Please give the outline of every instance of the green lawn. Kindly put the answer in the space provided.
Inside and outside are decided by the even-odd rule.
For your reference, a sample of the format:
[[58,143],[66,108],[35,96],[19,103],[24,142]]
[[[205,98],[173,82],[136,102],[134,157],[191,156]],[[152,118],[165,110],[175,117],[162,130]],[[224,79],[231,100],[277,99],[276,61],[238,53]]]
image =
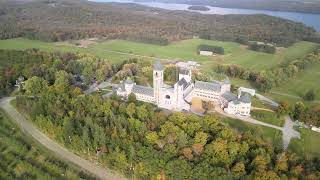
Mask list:
[[58,159],[52,155],[45,148],[33,141],[27,136],[21,133],[18,127],[10,121],[3,111],[0,110],[0,179],[91,179],[93,178],[80,171],[75,168],[74,165],[68,164]]
[[[226,42],[209,40],[193,39],[170,43],[168,46],[163,46],[140,43],[122,40],[112,40],[100,42],[96,44],[91,45],[87,48],[79,48],[72,44],[67,42],[61,43],[49,43],[19,38],[16,39],[4,40],[0,40],[0,49],[15,49],[38,48],[45,51],[61,51],[80,52],[93,54],[114,62],[127,59],[131,57],[138,57],[140,56],[128,55],[132,54],[155,57],[164,59],[177,60],[195,60],[200,62],[205,66],[205,70],[209,72],[212,71],[214,65],[219,64],[236,64],[257,70],[263,70],[274,66],[284,61],[303,56],[305,54],[313,50],[317,44],[308,42],[299,42],[288,48],[280,48],[275,55],[248,50],[245,46],[232,42]],[[220,55],[212,57],[201,56],[197,54],[197,47],[201,44],[214,45],[223,47],[225,50],[225,55]],[[144,59],[152,59],[147,57],[146,57],[139,57]]]
[[273,97],[276,99],[280,99],[284,98],[286,99],[290,99],[293,101],[301,101],[301,99],[295,97],[291,97],[287,95],[299,96],[297,97],[303,97],[306,92],[311,89],[314,89],[316,93],[316,99],[320,101],[320,64],[317,64],[312,67],[308,68],[304,71],[299,72],[295,77],[288,81],[284,83],[279,87],[273,89],[272,92],[275,92],[285,94],[283,95],[269,93],[271,97]]
[[252,111],[251,112],[251,117],[259,121],[260,121],[271,124],[282,127],[284,124],[284,118],[282,117],[278,117],[276,113],[275,112],[271,112],[258,110],[254,110]]
[[290,150],[300,155],[312,158],[312,157],[316,157],[320,158],[320,142],[319,144],[320,137],[320,133],[312,131],[308,129],[299,129],[299,130],[301,134],[301,139],[296,139],[292,140],[289,146],[289,150]]

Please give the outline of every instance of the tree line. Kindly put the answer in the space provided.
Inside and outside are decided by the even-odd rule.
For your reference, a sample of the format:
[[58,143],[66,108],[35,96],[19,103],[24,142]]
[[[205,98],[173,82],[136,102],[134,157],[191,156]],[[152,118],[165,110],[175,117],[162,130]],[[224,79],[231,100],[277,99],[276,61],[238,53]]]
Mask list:
[[316,48],[313,52],[306,55],[305,57],[283,63],[278,66],[268,70],[258,72],[244,68],[238,65],[218,65],[215,71],[218,73],[222,73],[227,75],[230,77],[234,77],[250,81],[257,88],[262,92],[266,92],[270,90],[274,87],[278,86],[289,79],[294,77],[297,73],[306,69],[316,63],[320,63],[320,49]]
[[50,2],[42,1],[30,1],[23,3],[19,3],[12,1],[1,2],[0,7],[0,39],[5,39],[19,37],[23,37],[45,41],[61,41],[90,38],[94,37],[108,39],[125,39],[161,45],[166,45],[170,42],[180,40],[192,38],[194,36],[199,36],[206,39],[211,39],[227,41],[236,41],[240,38],[244,37],[251,41],[256,41],[276,44],[278,46],[289,46],[293,43],[301,40],[316,41],[320,40],[315,30],[300,23],[264,15],[205,15],[188,12],[174,11],[170,11],[145,7],[137,5],[121,4],[106,4],[83,1],[78,1],[65,0],[61,1]]
[[[111,77],[121,69],[124,63],[127,63],[127,61],[117,64],[110,64],[107,60],[98,58],[87,54],[63,53],[56,52],[52,53],[40,51],[36,49],[29,49],[24,51],[8,50],[0,50],[0,96],[9,94],[13,89],[16,83],[16,80],[21,76],[27,79],[34,77],[40,77],[49,85],[55,84],[56,78],[62,78],[62,81],[67,81],[69,85],[76,86],[80,88],[84,88],[96,81],[101,82]],[[31,88],[32,89],[36,90],[32,83]],[[36,80],[35,84],[39,82]]]
[[258,43],[260,42],[251,42],[250,44],[249,42],[248,49],[255,51],[262,52],[263,52],[271,54],[274,54],[276,51],[276,46],[275,46],[272,44],[260,43],[262,42]]
[[320,106],[318,105],[307,106],[302,102],[296,102],[295,104],[291,104],[286,101],[283,101],[279,103],[279,107],[277,109],[277,113],[281,115],[290,114],[291,117],[295,120],[297,120],[304,123],[308,125],[317,126],[315,127],[320,127]]
[[208,51],[212,52],[216,54],[220,54],[223,55],[224,53],[224,48],[222,47],[210,45],[206,45],[202,44],[204,45],[199,45],[197,49],[199,50],[197,51]]

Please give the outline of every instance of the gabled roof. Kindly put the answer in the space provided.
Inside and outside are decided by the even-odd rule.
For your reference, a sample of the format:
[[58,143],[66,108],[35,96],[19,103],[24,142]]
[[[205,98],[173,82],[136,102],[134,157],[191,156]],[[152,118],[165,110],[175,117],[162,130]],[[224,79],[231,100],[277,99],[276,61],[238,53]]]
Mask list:
[[149,96],[154,96],[154,93],[153,88],[144,86],[136,85],[134,85],[132,91],[133,93],[142,94]]
[[190,73],[188,69],[180,68],[179,70],[179,74],[188,75],[190,74],[188,73]]
[[221,96],[228,101],[228,102],[237,100],[238,99],[237,96],[230,92],[226,92]]
[[159,60],[156,60],[153,66],[153,69],[158,71],[162,71],[164,68],[164,67]]
[[212,82],[208,82],[196,81],[195,84],[195,88],[198,89],[213,91],[221,91],[221,85],[218,83]]
[[118,89],[123,92],[125,91],[125,87],[124,83],[122,83],[118,85]]
[[133,82],[130,77],[126,77],[128,78],[123,82],[126,84],[133,84]]
[[223,82],[225,84],[231,84],[229,79],[228,76],[227,76]]
[[183,86],[183,90],[184,89],[188,86],[188,82],[183,78],[177,82],[179,86]]
[[244,94],[244,95],[239,98],[239,102],[240,101],[244,103],[251,103],[251,96],[247,93]]

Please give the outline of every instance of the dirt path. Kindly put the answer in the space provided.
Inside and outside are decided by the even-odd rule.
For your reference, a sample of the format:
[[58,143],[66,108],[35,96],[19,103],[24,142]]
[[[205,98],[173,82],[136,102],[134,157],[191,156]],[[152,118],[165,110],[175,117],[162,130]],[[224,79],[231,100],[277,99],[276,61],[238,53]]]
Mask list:
[[82,158],[69,151],[55,142],[49,138],[35,127],[31,122],[25,119],[25,117],[20,114],[9,102],[15,98],[11,97],[7,97],[0,100],[0,107],[11,117],[10,119],[12,120],[21,128],[22,132],[28,134],[37,141],[63,159],[68,161],[78,166],[82,169],[86,171],[91,173],[101,179],[113,179],[111,180],[125,179],[124,177],[114,172],[109,169],[102,168],[97,165]]
[[146,58],[160,60],[165,61],[169,61],[175,58],[160,58],[151,56],[143,55],[136,54],[132,53],[129,53],[118,51],[109,50],[103,49],[103,51],[122,55],[136,56],[134,57]]

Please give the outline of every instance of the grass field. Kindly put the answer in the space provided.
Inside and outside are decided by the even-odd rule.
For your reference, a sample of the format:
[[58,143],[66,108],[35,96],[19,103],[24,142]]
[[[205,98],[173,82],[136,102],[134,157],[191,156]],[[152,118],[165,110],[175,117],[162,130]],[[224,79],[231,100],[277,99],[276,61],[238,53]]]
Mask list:
[[[275,92],[280,93],[285,95],[273,94],[275,93],[270,93],[270,96],[275,98],[276,99],[286,98],[287,99],[292,99],[293,101],[297,101],[302,100],[293,96],[303,97],[306,92],[311,89],[313,89],[316,93],[316,99],[320,101],[320,64],[317,64],[312,67],[310,67],[304,71],[297,74],[296,77],[288,81],[279,87],[273,89],[272,92]],[[294,95],[291,97],[285,94]]]
[[[63,43],[49,43],[18,38],[17,39],[3,40],[0,41],[0,49],[17,49],[38,48],[45,51],[64,51],[90,53],[104,58],[114,62],[134,57],[146,59],[154,59],[149,57],[174,60],[194,60],[202,63],[207,71],[211,71],[213,66],[217,64],[236,64],[257,70],[261,70],[273,67],[284,61],[300,57],[314,49],[318,44],[307,42],[299,42],[288,48],[280,48],[275,55],[265,53],[257,52],[249,50],[244,46],[237,43],[208,40],[194,39],[186,40],[172,43],[167,46],[162,46],[140,43],[122,40],[113,40],[100,42],[91,45],[87,48],[81,48],[77,47],[72,43],[65,42]],[[225,55],[220,55],[212,57],[201,56],[197,54],[197,47],[201,44],[214,45],[223,47],[225,50]]]
[[94,177],[91,177],[82,172],[78,171],[73,165],[67,164],[53,156],[45,149],[41,146],[37,144],[20,132],[19,128],[9,120],[7,116],[0,110],[0,179],[4,179],[8,180],[13,179],[91,179]]
[[319,141],[320,137],[320,133],[315,132],[307,129],[299,129],[299,130],[301,134],[301,138],[300,140],[296,139],[292,140],[289,146],[289,150],[290,150],[300,155],[312,158],[315,157],[320,158],[320,145]]
[[282,117],[278,117],[276,113],[274,112],[260,111],[254,110],[252,111],[251,112],[251,116],[255,119],[259,121],[260,121],[271,124],[282,127],[284,124],[284,118]]

